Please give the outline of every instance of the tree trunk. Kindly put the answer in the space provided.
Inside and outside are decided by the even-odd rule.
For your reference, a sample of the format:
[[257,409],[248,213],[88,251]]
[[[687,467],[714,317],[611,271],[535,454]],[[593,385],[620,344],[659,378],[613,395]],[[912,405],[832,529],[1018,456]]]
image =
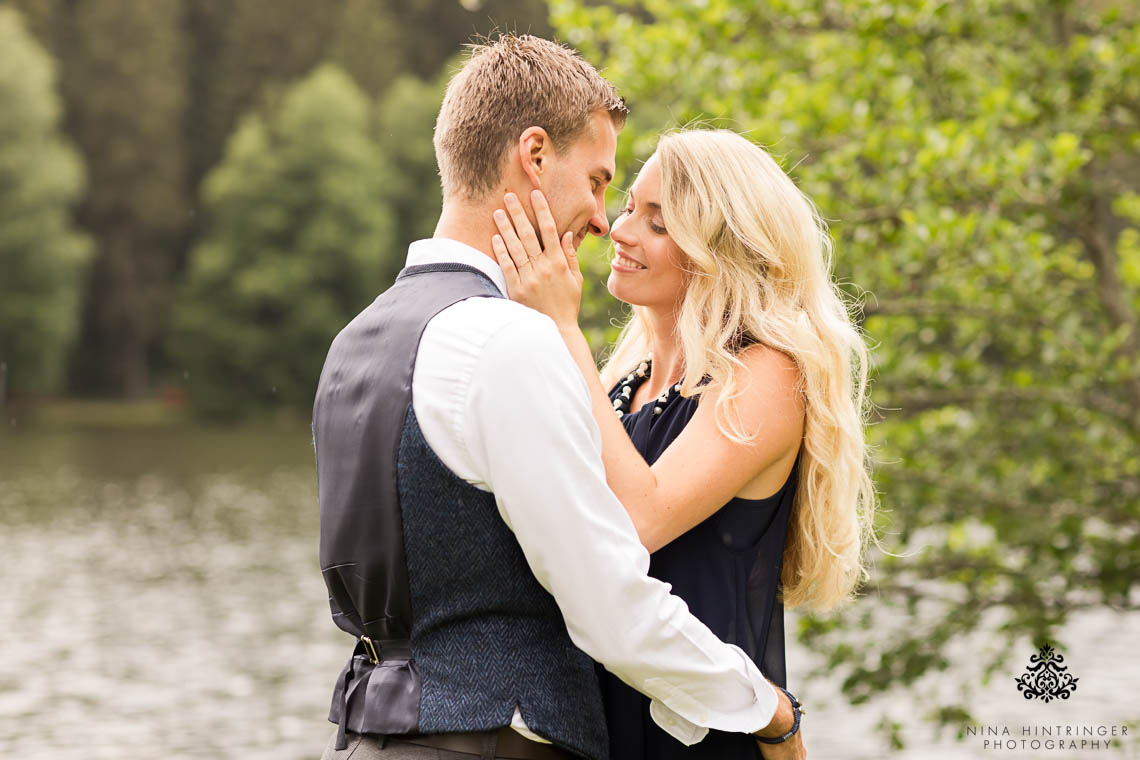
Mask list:
[[123,393],[128,400],[136,401],[145,398],[148,388],[148,371],[145,341],[140,329],[132,327],[128,335],[124,336],[122,373]]

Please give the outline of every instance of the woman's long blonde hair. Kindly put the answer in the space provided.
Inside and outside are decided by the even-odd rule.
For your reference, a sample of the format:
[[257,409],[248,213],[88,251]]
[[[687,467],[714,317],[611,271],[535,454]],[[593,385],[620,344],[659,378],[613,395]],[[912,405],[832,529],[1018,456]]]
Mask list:
[[[656,150],[661,172],[661,203],[666,229],[686,257],[689,278],[676,323],[684,359],[683,395],[699,395],[704,376],[721,387],[716,409],[718,424],[726,437],[745,442],[763,431],[743,430],[732,403],[741,393],[740,373],[748,371],[737,355],[748,344],[760,343],[792,357],[800,370],[806,418],[793,508],[781,576],[784,605],[826,610],[850,599],[867,573],[863,566],[864,547],[873,539],[872,522],[876,499],[864,429],[867,400],[868,349],[852,315],[856,308],[830,278],[831,243],[827,228],[813,205],[763,148],[728,130],[689,129],[663,135]],[[641,310],[636,306],[602,372],[607,387],[647,355],[650,340]]]

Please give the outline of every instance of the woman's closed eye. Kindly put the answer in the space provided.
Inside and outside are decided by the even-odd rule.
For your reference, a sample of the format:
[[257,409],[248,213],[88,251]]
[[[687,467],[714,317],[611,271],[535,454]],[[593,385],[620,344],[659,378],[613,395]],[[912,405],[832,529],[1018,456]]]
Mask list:
[[[667,230],[663,227],[649,220],[648,225],[652,232],[659,235],[665,235]],[[635,208],[630,204],[620,211],[618,218],[625,216],[631,215]]]

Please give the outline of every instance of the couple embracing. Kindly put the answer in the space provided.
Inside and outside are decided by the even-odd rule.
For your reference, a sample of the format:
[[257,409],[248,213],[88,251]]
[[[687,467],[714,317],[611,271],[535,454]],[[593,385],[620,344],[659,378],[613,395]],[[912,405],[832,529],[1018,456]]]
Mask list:
[[[862,410],[867,362],[865,346],[829,273],[829,238],[811,203],[763,150],[731,132],[690,130],[666,135],[629,189],[623,211],[610,229],[604,202],[627,109],[610,84],[571,49],[536,37],[505,35],[475,49],[447,88],[434,136],[445,201],[434,237],[412,243],[398,280],[342,330],[330,348],[317,390],[313,420],[321,517],[320,560],[335,623],[355,638],[355,649],[336,681],[329,718],[337,724],[324,755],[328,759],[496,758],[654,760],[804,758],[800,705],[785,683],[783,605],[826,609],[849,597],[858,582],[874,497],[866,468]],[[577,321],[582,279],[575,253],[586,234],[614,241],[609,291],[634,309],[600,376]]]

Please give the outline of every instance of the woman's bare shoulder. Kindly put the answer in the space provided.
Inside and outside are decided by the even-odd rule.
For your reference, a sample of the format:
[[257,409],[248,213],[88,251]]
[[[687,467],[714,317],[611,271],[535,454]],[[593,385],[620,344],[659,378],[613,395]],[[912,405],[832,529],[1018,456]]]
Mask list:
[[756,408],[756,412],[762,412],[762,407],[771,407],[773,401],[803,415],[802,375],[798,364],[793,357],[779,350],[763,344],[754,344],[741,351],[738,357],[744,366],[745,371],[737,373],[736,380],[738,396],[736,400],[742,405],[741,413],[747,414],[748,408]]

